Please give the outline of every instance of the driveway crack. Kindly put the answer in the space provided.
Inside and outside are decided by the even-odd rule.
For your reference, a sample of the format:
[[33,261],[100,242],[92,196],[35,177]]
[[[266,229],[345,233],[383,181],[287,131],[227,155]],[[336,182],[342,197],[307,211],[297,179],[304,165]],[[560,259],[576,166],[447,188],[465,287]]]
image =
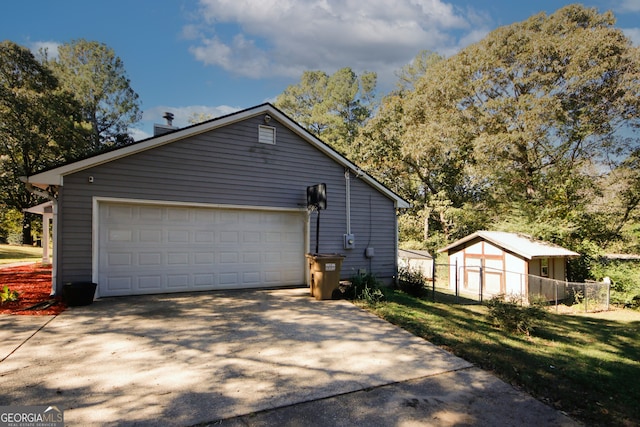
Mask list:
[[0,363],[4,362],[7,359],[32,338],[39,332],[46,327],[49,323],[55,319],[58,315],[54,315],[53,317],[43,324],[34,332],[24,340],[17,346],[8,354],[0,360]]

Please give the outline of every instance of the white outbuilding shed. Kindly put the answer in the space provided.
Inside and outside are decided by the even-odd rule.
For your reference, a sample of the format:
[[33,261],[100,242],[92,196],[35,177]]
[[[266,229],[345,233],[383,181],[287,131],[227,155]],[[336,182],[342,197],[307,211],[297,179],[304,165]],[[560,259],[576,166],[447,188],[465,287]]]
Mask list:
[[[566,281],[567,273],[567,260],[572,257],[579,257],[578,253],[548,242],[535,240],[528,236],[522,234],[494,231],[477,231],[439,250],[439,253],[447,252],[449,261],[449,285],[451,289],[469,293],[480,293],[485,296],[492,296],[500,294],[528,296],[535,295],[545,295],[551,299],[557,295],[550,295],[553,281]],[[562,298],[564,294],[556,296]]]
[[398,252],[398,266],[401,268],[405,268],[413,272],[419,272],[426,278],[431,279],[433,275],[433,265],[434,261],[432,256],[428,251],[422,250],[410,250],[400,249]]

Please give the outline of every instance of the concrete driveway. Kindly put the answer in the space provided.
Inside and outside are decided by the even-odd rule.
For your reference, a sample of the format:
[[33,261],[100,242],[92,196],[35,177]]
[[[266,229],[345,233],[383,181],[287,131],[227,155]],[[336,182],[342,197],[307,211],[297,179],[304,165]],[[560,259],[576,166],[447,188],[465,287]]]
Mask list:
[[575,425],[570,419],[462,360],[344,301],[317,301],[309,297],[306,289],[197,293],[102,299],[87,307],[72,308],[56,317],[0,316],[0,405],[55,405],[64,410],[65,425],[174,425],[181,426],[218,424],[238,426],[296,425]]

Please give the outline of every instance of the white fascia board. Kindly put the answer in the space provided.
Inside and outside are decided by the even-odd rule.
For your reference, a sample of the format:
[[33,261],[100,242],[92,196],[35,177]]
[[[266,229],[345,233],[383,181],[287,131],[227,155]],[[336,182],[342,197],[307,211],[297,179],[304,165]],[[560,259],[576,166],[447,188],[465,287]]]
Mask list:
[[437,251],[439,253],[445,252],[459,247],[472,240],[479,237],[503,249],[529,260],[536,258],[551,257],[561,257],[565,256],[570,257],[580,256],[580,254],[559,246],[550,244],[547,242],[536,241],[524,236],[520,236],[515,233],[497,232],[493,232],[481,230],[464,237]]
[[167,134],[151,138],[111,151],[82,160],[65,165],[27,177],[27,181],[35,186],[46,188],[47,186],[52,185],[60,186],[63,185],[63,176],[77,172],[122,158],[192,136],[239,121],[261,112],[259,108],[236,113],[206,122]]
[[192,126],[167,134],[150,138],[116,150],[101,154],[27,177],[27,182],[44,189],[50,186],[62,186],[64,176],[106,163],[121,158],[206,132],[261,114],[268,114],[276,118],[288,128],[338,163],[356,173],[360,178],[395,202],[395,208],[411,208],[410,204],[374,179],[365,173],[358,167],[336,151],[321,141],[269,104],[263,104],[258,106]]

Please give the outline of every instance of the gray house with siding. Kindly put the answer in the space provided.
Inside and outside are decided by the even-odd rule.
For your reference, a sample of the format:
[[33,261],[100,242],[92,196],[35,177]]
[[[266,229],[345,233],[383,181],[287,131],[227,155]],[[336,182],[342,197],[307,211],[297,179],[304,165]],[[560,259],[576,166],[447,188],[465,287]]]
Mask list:
[[265,104],[185,128],[179,129],[24,178],[28,189],[53,201],[54,252],[53,259],[54,291],[60,292],[64,283],[86,281],[98,283],[98,297],[223,289],[253,288],[308,284],[308,267],[305,254],[315,250],[317,212],[308,209],[306,189],[310,186],[325,182],[327,190],[327,208],[320,212],[319,253],[343,253],[342,279],[364,270],[390,282],[397,272],[397,210],[410,205],[270,104]]

